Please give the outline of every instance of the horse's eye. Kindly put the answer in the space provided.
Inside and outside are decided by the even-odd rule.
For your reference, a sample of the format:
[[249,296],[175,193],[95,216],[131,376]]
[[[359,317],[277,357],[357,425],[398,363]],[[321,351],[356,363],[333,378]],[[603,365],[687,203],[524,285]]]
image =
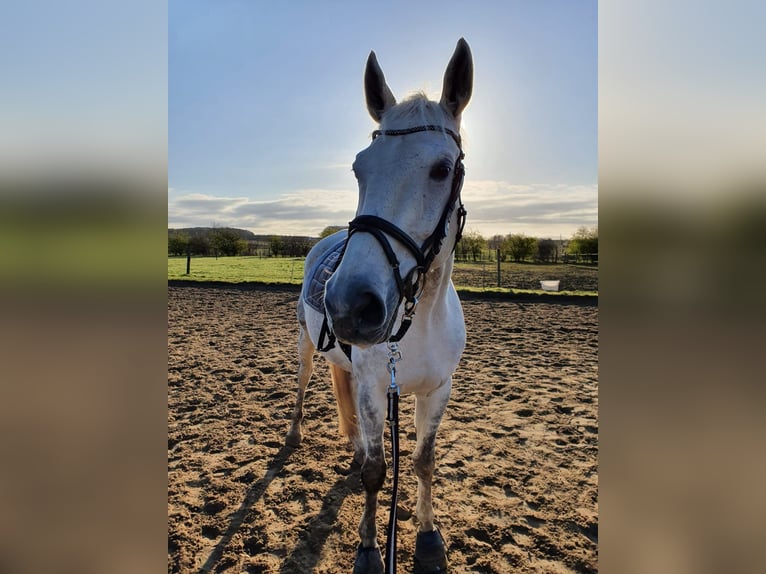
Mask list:
[[451,170],[450,166],[444,163],[438,163],[432,167],[429,175],[433,179],[439,181],[446,179],[449,175]]

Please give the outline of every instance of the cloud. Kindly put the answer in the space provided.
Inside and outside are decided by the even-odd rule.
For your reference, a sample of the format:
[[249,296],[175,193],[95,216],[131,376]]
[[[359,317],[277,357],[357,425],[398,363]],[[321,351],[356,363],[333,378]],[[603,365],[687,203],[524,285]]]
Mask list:
[[592,227],[598,225],[598,185],[533,184],[517,185],[502,181],[466,181],[462,195],[469,214],[468,225],[486,236],[497,234],[518,233],[539,237],[569,236],[580,226]]
[[316,236],[326,225],[344,225],[354,216],[356,205],[356,192],[318,189],[307,189],[281,195],[277,199],[257,200],[245,197],[220,197],[211,195],[192,193],[170,197],[168,203],[168,227],[209,226],[213,224],[248,229],[259,234],[287,234]]
[[[354,217],[357,201],[357,192],[320,189],[305,189],[281,195],[275,199],[261,200],[244,197],[230,197],[174,191],[168,197],[168,221],[170,227],[184,227],[217,225],[244,228],[260,234],[287,234],[316,236],[327,225],[344,225]],[[518,233],[539,237],[570,237],[579,226],[592,227],[598,225],[597,185],[534,184],[518,185],[502,181],[466,181],[462,194],[463,200],[468,210],[468,227],[487,237],[497,234]]]

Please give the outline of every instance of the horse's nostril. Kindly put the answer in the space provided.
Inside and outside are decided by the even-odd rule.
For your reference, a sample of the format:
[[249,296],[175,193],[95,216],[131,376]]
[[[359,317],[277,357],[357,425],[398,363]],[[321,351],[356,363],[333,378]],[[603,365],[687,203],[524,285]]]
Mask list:
[[360,321],[368,325],[381,325],[385,320],[385,307],[382,301],[375,295],[368,292],[360,294],[356,310]]

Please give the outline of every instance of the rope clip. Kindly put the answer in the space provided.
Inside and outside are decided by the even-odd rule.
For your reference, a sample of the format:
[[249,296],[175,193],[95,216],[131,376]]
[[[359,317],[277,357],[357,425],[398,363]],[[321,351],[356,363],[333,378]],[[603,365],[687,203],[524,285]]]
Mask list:
[[391,382],[389,388],[389,392],[393,391],[397,394],[399,394],[399,388],[396,382],[396,363],[402,360],[402,355],[397,342],[388,342],[388,355],[389,361],[387,365],[387,368],[391,376]]

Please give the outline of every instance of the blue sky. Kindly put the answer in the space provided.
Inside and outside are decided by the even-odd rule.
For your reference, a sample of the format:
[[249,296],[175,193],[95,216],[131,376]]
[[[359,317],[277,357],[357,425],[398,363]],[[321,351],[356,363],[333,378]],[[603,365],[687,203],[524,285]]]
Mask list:
[[354,215],[357,188],[350,167],[356,153],[367,145],[375,124],[366,111],[361,80],[369,50],[374,50],[397,99],[419,89],[438,99],[444,70],[459,37],[465,37],[472,49],[475,67],[473,99],[463,116],[467,174],[462,196],[469,212],[467,227],[485,235],[519,233],[542,237],[568,237],[580,226],[597,226],[597,3],[589,0],[537,1],[416,2],[393,0],[384,4],[341,0],[283,2],[170,0],[168,16],[168,225],[172,227],[228,225],[263,233],[316,235],[327,225],[345,225]]

